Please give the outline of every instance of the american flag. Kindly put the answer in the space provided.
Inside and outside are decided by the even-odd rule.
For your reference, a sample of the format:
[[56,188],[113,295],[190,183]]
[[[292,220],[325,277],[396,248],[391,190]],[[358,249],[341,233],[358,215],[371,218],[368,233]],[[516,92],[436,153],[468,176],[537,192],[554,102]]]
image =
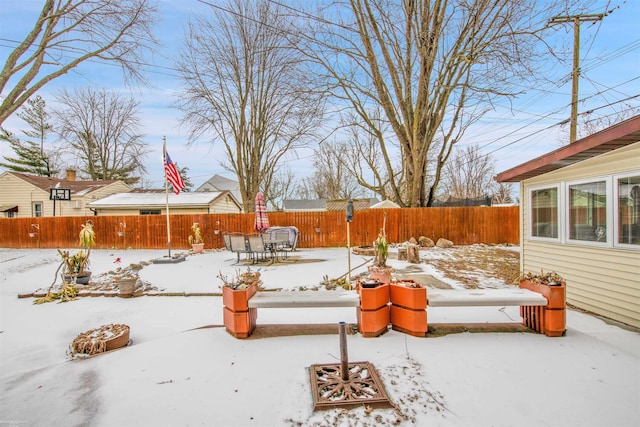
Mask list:
[[168,152],[165,151],[165,171],[167,179],[172,186],[175,194],[178,195],[185,186],[184,182],[179,173],[176,167],[175,163],[173,163],[170,157]]

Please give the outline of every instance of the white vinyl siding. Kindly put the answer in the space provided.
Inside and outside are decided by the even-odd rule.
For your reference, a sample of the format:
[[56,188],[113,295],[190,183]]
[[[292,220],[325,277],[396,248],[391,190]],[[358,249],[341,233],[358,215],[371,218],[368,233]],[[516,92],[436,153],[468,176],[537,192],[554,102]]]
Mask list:
[[[526,272],[555,271],[567,279],[567,302],[576,306],[636,327],[640,327],[640,245],[619,244],[618,178],[639,176],[638,161],[640,157],[640,142],[522,182],[520,193],[524,195],[521,210],[522,232],[521,271]],[[571,240],[569,234],[568,193],[571,186],[604,181],[607,194],[606,219],[607,236],[605,242]],[[559,186],[560,210],[560,227],[558,240],[531,236],[531,190]]]

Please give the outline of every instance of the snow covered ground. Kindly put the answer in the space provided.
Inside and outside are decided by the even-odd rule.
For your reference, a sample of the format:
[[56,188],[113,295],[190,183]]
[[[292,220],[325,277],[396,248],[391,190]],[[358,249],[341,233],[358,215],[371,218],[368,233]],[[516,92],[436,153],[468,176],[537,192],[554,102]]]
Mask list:
[[[349,361],[370,361],[376,368],[396,409],[357,409],[314,412],[307,368],[313,364],[335,363],[340,359],[339,335],[309,335],[240,340],[228,335],[222,325],[222,302],[219,296],[144,296],[136,298],[83,297],[68,303],[33,304],[33,298],[18,299],[17,295],[49,287],[60,260],[55,249],[33,250],[0,249],[0,425],[23,426],[81,425],[102,426],[344,426],[415,425],[446,426],[636,426],[640,417],[640,334],[613,325],[588,314],[569,310],[567,316],[567,336],[553,339],[533,333],[462,333],[433,338],[417,338],[393,331],[376,338],[348,335]],[[246,269],[244,265],[234,265],[236,256],[224,251],[210,251],[177,264],[154,264],[143,267],[139,276],[162,292],[219,293],[221,282],[216,276]],[[317,286],[325,277],[335,278],[347,273],[347,249],[299,249],[292,263],[258,267],[265,287],[289,289]],[[131,326],[131,346],[87,359],[71,359],[66,351],[77,334],[110,323],[123,323]],[[261,309],[257,324],[356,323],[354,309]],[[487,307],[483,308],[429,308],[429,322],[520,322],[517,307]],[[118,257],[122,266],[165,256],[167,251],[93,250],[90,264],[95,275],[114,269]],[[461,286],[427,263],[430,256],[446,257],[446,250],[425,251],[425,263],[417,265],[419,272],[431,275],[456,288]],[[407,267],[407,263],[393,259],[388,263],[399,269]],[[363,264],[363,257],[351,255],[351,266]],[[488,287],[496,287],[495,279],[488,280]]]

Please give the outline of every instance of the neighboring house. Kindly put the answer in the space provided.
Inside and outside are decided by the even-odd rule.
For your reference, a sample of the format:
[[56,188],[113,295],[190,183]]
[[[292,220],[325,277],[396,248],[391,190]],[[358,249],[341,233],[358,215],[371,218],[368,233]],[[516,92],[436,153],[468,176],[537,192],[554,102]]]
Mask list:
[[[77,181],[75,170],[68,169],[66,179],[44,177],[8,171],[0,174],[0,216],[5,217],[40,217],[63,216],[86,216],[95,214],[88,208],[88,203],[114,193],[132,192],[132,188],[122,181],[112,180],[86,181]],[[50,193],[52,189],[56,192],[70,196],[70,200],[50,200]]]
[[526,272],[555,271],[565,278],[567,283],[567,302],[575,306],[636,327],[640,327],[640,115],[630,119],[506,171],[496,175],[497,182],[520,182],[521,270]]
[[[163,192],[131,192],[114,194],[91,203],[88,206],[100,216],[109,215],[166,215],[167,195]],[[176,214],[241,213],[241,205],[230,191],[226,191],[220,192],[181,192],[178,196],[173,193],[168,193],[169,214]]]
[[388,200],[385,200],[370,206],[370,209],[386,209],[390,208],[393,209],[400,208],[400,205],[392,201],[387,199]]
[[[298,200],[290,199],[283,202],[283,210],[288,212],[303,211],[345,211],[348,199],[336,199],[328,200],[324,199],[310,200]],[[376,198],[372,198],[370,199],[353,199],[354,211],[367,209],[379,202]]]
[[239,202],[242,203],[242,196],[240,192],[240,187],[238,182],[227,178],[217,174],[210,178],[197,188],[194,192],[215,192],[230,191]]

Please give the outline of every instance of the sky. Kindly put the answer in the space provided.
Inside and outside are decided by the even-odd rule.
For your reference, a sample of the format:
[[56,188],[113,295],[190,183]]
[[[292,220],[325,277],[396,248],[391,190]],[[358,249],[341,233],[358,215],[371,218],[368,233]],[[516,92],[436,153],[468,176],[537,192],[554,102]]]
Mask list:
[[[173,63],[183,39],[185,28],[190,16],[203,16],[210,7],[196,0],[162,0],[158,3],[159,19],[155,34],[162,44],[161,53],[150,59],[144,70],[151,83],[149,87],[130,88],[125,85],[117,68],[93,63],[85,63],[73,71],[53,81],[39,92],[50,105],[53,101],[53,95],[62,88],[87,87],[107,88],[128,93],[140,101],[141,130],[152,149],[145,163],[148,170],[147,183],[154,188],[163,187],[162,144],[165,136],[170,157],[180,166],[189,168],[189,177],[196,187],[215,174],[236,178],[221,167],[222,147],[200,140],[188,146],[188,130],[180,124],[181,114],[174,106],[175,94],[180,88]],[[581,78],[579,84],[579,113],[593,111],[580,117],[584,121],[614,114],[622,109],[640,107],[640,30],[636,22],[640,13],[640,0],[596,0],[592,13],[612,12],[600,21],[582,23],[580,45]],[[567,51],[566,62],[552,65],[550,78],[560,83],[535,88],[511,103],[503,102],[467,131],[459,146],[478,144],[482,153],[491,155],[496,161],[496,172],[502,171],[558,148],[568,140],[568,126],[557,125],[569,118],[571,94],[571,51]],[[1,0],[0,17],[0,58],[6,58],[9,52],[30,28],[42,4],[34,0]],[[287,159],[287,164],[300,179],[311,175],[311,149],[306,149]],[[573,38],[573,25],[563,24],[557,26],[551,41],[554,46],[562,43],[571,46]],[[15,115],[3,124],[8,130],[18,133],[25,125]],[[5,143],[0,148],[0,158],[12,154]]]
[[[165,296],[117,297],[80,297],[73,302],[33,305],[33,299],[16,296],[49,287],[60,259],[55,249],[1,249],[0,257],[0,424],[15,426],[89,425],[98,427],[195,426],[263,427],[280,426],[412,426],[633,427],[640,417],[640,334],[577,310],[567,310],[567,331],[565,337],[551,338],[536,333],[462,333],[422,339],[391,330],[377,338],[364,338],[359,334],[347,335],[347,361],[373,364],[388,395],[399,410],[361,407],[314,412],[308,369],[312,364],[338,364],[341,356],[338,334],[263,336],[245,340],[233,338],[221,327],[223,306],[221,296],[167,296],[171,293],[220,293],[218,270],[227,275],[246,268],[230,252],[209,250],[176,264],[147,264],[140,271],[140,277],[152,292]],[[345,248],[301,249],[289,256],[295,263],[257,266],[265,289],[308,287],[319,284],[325,274],[334,279],[346,271]],[[355,308],[259,309],[257,326],[322,324],[355,323]],[[84,359],[72,359],[66,351],[78,334],[110,324],[125,324],[130,327],[130,346]],[[437,307],[428,309],[429,324],[451,323],[520,322],[518,307]],[[153,260],[167,254],[160,250],[114,250],[92,250],[91,266],[95,280],[116,267],[114,261],[120,257],[122,266]],[[458,291],[464,284],[447,278],[428,261],[450,257],[448,249],[435,248],[421,252],[422,263],[410,265],[412,273],[432,275]],[[407,263],[391,256],[388,264],[399,270],[406,269]],[[481,287],[499,287],[494,279],[478,276]]]

